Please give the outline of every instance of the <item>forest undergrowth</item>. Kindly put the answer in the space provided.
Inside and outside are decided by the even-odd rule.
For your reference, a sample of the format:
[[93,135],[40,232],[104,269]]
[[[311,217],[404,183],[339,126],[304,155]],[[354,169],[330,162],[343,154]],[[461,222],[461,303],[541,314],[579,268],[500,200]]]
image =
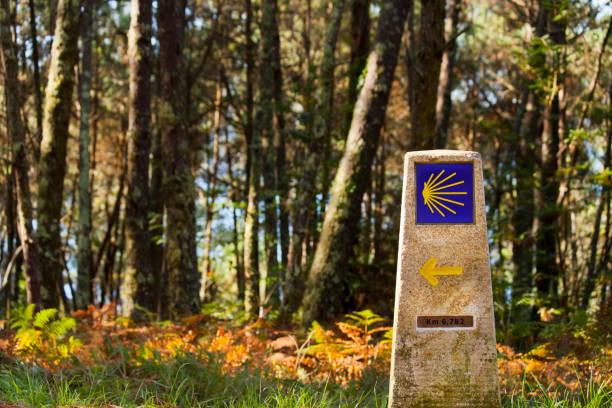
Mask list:
[[[272,324],[273,319],[260,318],[253,324],[236,324],[208,313],[191,316],[177,323],[152,319],[150,323],[137,325],[116,316],[114,303],[100,309],[93,307],[73,313],[70,317],[60,317],[55,309],[47,309],[35,314],[32,307],[21,310],[8,322],[0,322],[5,327],[0,333],[0,407],[352,407],[387,407],[387,401],[392,329],[383,318],[368,310],[349,314],[332,328],[326,329],[315,322],[309,331]],[[498,344],[498,363],[503,407],[612,407],[612,348],[607,330],[592,322],[580,328],[558,325],[555,336],[526,352],[519,352],[509,346]]]

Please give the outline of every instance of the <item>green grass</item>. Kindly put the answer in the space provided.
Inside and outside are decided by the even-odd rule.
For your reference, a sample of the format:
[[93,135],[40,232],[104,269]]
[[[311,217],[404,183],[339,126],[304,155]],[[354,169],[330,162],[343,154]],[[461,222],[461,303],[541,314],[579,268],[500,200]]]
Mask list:
[[78,364],[75,368],[51,375],[48,371],[18,363],[0,368],[0,401],[23,403],[30,407],[76,406],[83,405],[92,406],[117,405],[123,407],[160,407],[167,406],[190,407],[285,407],[289,408],[302,407],[386,407],[387,389],[387,378],[378,378],[375,372],[368,372],[361,381],[345,387],[329,382],[325,384],[307,385],[294,381],[278,380],[263,372],[246,368],[231,375],[224,374],[214,359],[200,358],[189,354],[177,357],[174,361],[159,364],[151,360],[141,360],[136,365],[123,360],[97,367],[88,367]]
[[[514,395],[506,397],[503,406],[509,408],[529,408],[533,407],[544,408],[612,408],[612,379],[608,378],[605,382],[597,383],[591,377],[585,382],[581,381],[581,385],[578,391],[573,393],[566,389],[558,390],[549,389],[542,384],[535,378],[529,381],[524,377],[523,386],[520,392]],[[536,397],[530,397],[534,392],[538,392]]]
[[[296,381],[278,380],[264,372],[246,368],[231,375],[224,374],[214,358],[185,354],[170,362],[158,363],[152,360],[120,358],[95,367],[86,367],[75,360],[75,367],[53,374],[40,368],[13,362],[0,367],[0,401],[19,403],[29,407],[52,407],[97,406],[114,405],[124,407],[229,407],[235,408],[268,407],[288,408],[325,407],[387,407],[388,379],[384,376],[372,371],[365,373],[362,379],[346,386],[341,386],[333,383],[305,384]],[[579,393],[559,392],[550,397],[547,392],[541,392],[535,398],[528,395],[535,390],[548,391],[536,381],[524,381],[523,390],[512,397],[504,397],[503,406],[510,408],[537,407],[581,408],[612,407],[612,390],[609,382],[601,385],[587,380]]]

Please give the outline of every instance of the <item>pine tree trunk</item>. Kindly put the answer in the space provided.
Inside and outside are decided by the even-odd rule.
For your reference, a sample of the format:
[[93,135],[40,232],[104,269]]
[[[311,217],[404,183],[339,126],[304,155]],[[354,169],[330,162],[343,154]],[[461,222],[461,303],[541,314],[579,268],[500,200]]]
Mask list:
[[[510,314],[513,320],[526,321],[530,319],[530,311],[528,306],[517,304],[523,297],[531,293],[533,286],[534,242],[536,164],[533,158],[537,156],[534,146],[539,137],[541,121],[541,106],[538,93],[533,89],[533,80],[527,80],[524,87],[521,103],[515,119],[513,147],[515,164],[515,176],[517,181],[516,192],[516,203],[510,220],[514,231],[512,245],[512,260],[514,267],[512,286],[512,302]],[[539,8],[535,20],[530,22],[537,37],[544,36],[546,29],[545,23],[546,15],[545,9]],[[534,70],[539,70],[544,62],[544,56],[534,41],[532,47],[533,52],[530,64]]]
[[186,114],[185,97],[186,93],[183,66],[183,44],[185,13],[185,1],[159,0],[158,11],[161,75],[161,97],[159,119],[162,141],[164,171],[163,191],[167,216],[166,235],[166,254],[165,263],[168,275],[169,312],[173,318],[198,312],[200,304],[199,299],[200,278],[197,267],[196,246],[195,195],[193,177],[191,171],[190,155],[191,151],[186,129]]
[[372,163],[378,146],[380,131],[383,124],[404,26],[410,4],[404,0],[389,0],[382,2],[378,26],[373,50],[368,59],[367,74],[356,105],[346,147],[333,184],[330,203],[326,212],[320,238],[308,279],[303,305],[304,311],[303,322],[307,327],[315,320],[326,320],[342,311],[341,294],[345,284],[344,280],[347,266],[352,255],[358,228],[362,197],[367,187],[370,183]]
[[515,176],[517,181],[515,206],[510,219],[514,231],[512,245],[512,260],[514,267],[514,272],[512,282],[512,292],[513,304],[511,308],[511,319],[525,321],[529,320],[529,311],[527,307],[515,303],[531,292],[533,285],[533,278],[534,230],[533,232],[535,211],[534,190],[536,181],[534,176],[536,170],[533,158],[536,154],[533,146],[536,139],[540,121],[539,106],[535,93],[528,89],[530,83],[526,83],[524,97],[526,106],[531,106],[530,110],[524,114],[526,130],[522,132],[522,127],[519,122],[515,128],[515,139],[513,146],[515,164]]
[[415,79],[409,86],[414,87],[414,100],[410,106],[411,124],[411,141],[410,145],[414,150],[430,149],[434,147],[435,139],[436,113],[436,105],[441,64],[444,45],[444,32],[445,0],[430,0],[426,6],[421,8],[421,23],[415,51]]
[[251,29],[253,16],[251,0],[246,0],[246,42],[247,86],[247,113],[245,132],[245,136],[247,144],[247,205],[244,224],[244,254],[245,294],[245,311],[251,316],[258,313],[259,303],[259,282],[260,278],[258,256],[258,232],[259,228],[258,213],[259,188],[261,172],[260,164],[261,140],[259,132],[253,132],[253,97],[254,65],[253,46]]
[[350,127],[354,106],[358,96],[359,90],[359,81],[366,64],[369,50],[370,38],[370,17],[369,12],[370,4],[370,0],[351,0],[351,27],[350,60],[348,73],[349,79],[347,94],[348,99],[342,134],[345,135],[348,131]]
[[[236,281],[238,292],[238,300],[244,303],[245,297],[245,280],[242,255],[239,248],[238,218],[236,208],[239,199],[233,172],[233,162],[232,153],[230,149],[229,140],[226,139],[226,151],[227,169],[230,182],[230,198],[232,203],[233,239],[236,273]],[[226,138],[228,135],[227,128],[226,130]]]
[[256,127],[255,132],[261,139],[264,160],[261,165],[263,180],[263,188],[261,192],[264,203],[264,241],[266,265],[266,283],[278,283],[278,256],[277,247],[278,243],[276,194],[277,190],[277,179],[275,169],[277,158],[275,142],[274,117],[275,63],[275,55],[279,52],[277,40],[278,33],[277,10],[276,0],[263,0],[262,3],[260,59],[259,70],[259,97],[256,115]]
[[283,303],[286,313],[295,312],[299,306],[305,288],[306,272],[301,266],[302,262],[301,256],[302,245],[307,236],[309,224],[315,216],[318,172],[325,139],[330,138],[333,109],[334,79],[335,65],[335,52],[344,6],[346,0],[335,0],[327,26],[323,55],[320,69],[317,100],[318,100],[310,142],[305,156],[304,171],[301,183],[297,188],[295,208],[294,235],[290,253],[286,279],[284,285],[285,297]]
[[206,205],[206,220],[204,236],[204,260],[201,275],[201,283],[199,295],[201,302],[212,301],[212,283],[209,283],[208,278],[211,277],[212,270],[210,257],[212,241],[212,226],[214,214],[214,208],[216,196],[216,190],[217,174],[219,158],[219,140],[221,128],[221,107],[222,89],[221,82],[222,76],[219,74],[219,82],[217,86],[215,105],[215,110],[213,122],[212,166],[211,164],[208,174],[209,181],[208,186],[208,195]]
[[259,143],[257,133],[253,133],[252,145],[248,147],[251,155],[249,176],[247,204],[244,227],[244,246],[245,300],[245,310],[250,316],[258,314],[259,302],[259,282],[260,276],[259,272],[258,249],[258,231],[259,227],[257,206],[259,193],[259,178],[261,173],[259,156],[261,148],[254,144]]
[[[512,245],[512,262],[514,266],[514,271],[512,281],[512,303],[510,311],[510,319],[514,320],[527,321],[531,318],[529,306],[518,304],[520,300],[531,293],[533,286],[534,240],[536,164],[533,158],[537,156],[534,146],[539,137],[542,118],[539,93],[534,88],[534,80],[528,79],[525,83],[520,105],[514,123],[514,134],[513,147],[515,164],[516,190],[516,202],[510,221],[514,230]],[[534,20],[530,22],[537,37],[542,37],[546,32],[546,11],[541,5]],[[530,64],[534,70],[539,70],[545,62],[545,57],[535,41],[531,47],[533,52],[530,60]]]
[[91,244],[90,240],[91,230],[91,193],[89,187],[90,158],[89,153],[89,122],[91,99],[90,93],[91,87],[92,57],[92,18],[93,0],[85,0],[83,9],[81,29],[82,47],[82,58],[81,73],[79,83],[80,124],[79,133],[79,160],[78,164],[79,172],[78,190],[79,208],[77,252],[77,296],[76,303],[78,309],[86,309],[91,302],[90,295],[91,255]]
[[48,79],[46,88],[43,118],[43,131],[38,178],[37,233],[40,247],[40,266],[42,273],[42,295],[44,307],[57,307],[59,300],[59,275],[62,269],[62,251],[60,237],[60,221],[63,199],[63,187],[66,168],[66,155],[74,85],[74,68],[78,59],[77,43],[79,32],[80,1],[72,0],[59,0],[57,7],[57,17],[55,25],[55,33],[52,46]]
[[[279,286],[283,277],[280,272],[286,269],[289,245],[289,175],[286,170],[286,141],[287,137],[285,128],[283,82],[280,50],[279,21],[278,1],[274,0],[269,2],[272,9],[273,23],[269,28],[271,36],[270,62],[273,74],[273,87],[275,130],[274,146],[276,151],[275,162],[276,195],[278,195],[278,217],[279,239],[281,254],[281,268],[275,271],[273,278]],[[271,295],[271,302],[276,305],[280,303],[279,296],[280,292],[277,287]]]
[[[561,51],[556,50],[552,70],[558,74],[557,81],[547,98],[547,103],[544,113],[544,121],[541,139],[541,154],[540,183],[537,206],[538,231],[536,238],[536,265],[537,273],[535,277],[535,282],[538,298],[543,301],[543,306],[555,306],[557,302],[557,281],[561,274],[557,262],[558,225],[559,211],[557,201],[559,194],[558,161],[560,122],[559,88],[563,85],[562,78],[564,70]],[[556,16],[561,12],[561,2],[556,0],[549,4],[543,3],[542,7],[547,8],[547,31],[553,45],[561,45],[565,43],[565,31],[564,18]]]
[[[149,201],[149,213],[151,217],[152,225],[149,225],[151,236],[150,247],[152,272],[154,277],[154,292],[157,296],[156,305],[154,309],[159,316],[164,315],[167,310],[163,310],[167,302],[164,301],[165,294],[163,282],[165,281],[165,267],[163,269],[164,247],[161,241],[161,237],[163,233],[163,221],[164,205],[161,191],[163,180],[163,163],[162,154],[161,131],[157,125],[152,132],[152,139],[151,171]],[[159,96],[161,93],[161,81],[159,77],[159,55],[154,58],[156,69],[156,96],[155,100],[159,100]],[[159,113],[158,104],[155,104],[155,110],[156,118],[159,118]]]
[[454,86],[454,70],[456,50],[456,45],[457,27],[462,4],[462,0],[450,0],[445,20],[445,35],[442,60],[440,70],[438,99],[436,105],[436,121],[435,136],[436,134],[435,147],[443,150],[446,146],[452,106],[451,93]]
[[[14,44],[12,40],[10,29],[11,25],[9,20],[10,10],[8,0],[2,0],[0,11],[0,53],[7,113],[7,129],[12,150],[13,170],[15,177],[17,198],[18,232],[22,247],[25,266],[26,286],[26,296],[28,304],[35,304],[39,309],[42,304],[41,294],[40,269],[38,247],[33,228],[33,214],[28,172],[29,166],[26,154],[26,145],[24,128],[21,118],[21,100],[18,77],[18,67]],[[12,218],[6,221],[12,223]]]
[[129,124],[128,130],[127,189],[125,213],[125,243],[126,265],[122,285],[123,315],[138,319],[145,316],[137,310],[136,305],[152,312],[156,310],[157,288],[151,261],[151,241],[149,231],[149,158],[151,143],[151,83],[152,49],[151,45],[152,27],[152,0],[132,0],[130,27],[128,34],[128,51],[130,68],[129,89]]

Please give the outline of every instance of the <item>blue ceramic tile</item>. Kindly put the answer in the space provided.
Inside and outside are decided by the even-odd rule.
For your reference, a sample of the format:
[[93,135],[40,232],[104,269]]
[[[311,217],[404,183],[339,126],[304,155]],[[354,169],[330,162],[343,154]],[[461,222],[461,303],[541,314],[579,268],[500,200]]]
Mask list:
[[425,224],[440,223],[474,223],[473,172],[473,163],[416,163],[416,222]]

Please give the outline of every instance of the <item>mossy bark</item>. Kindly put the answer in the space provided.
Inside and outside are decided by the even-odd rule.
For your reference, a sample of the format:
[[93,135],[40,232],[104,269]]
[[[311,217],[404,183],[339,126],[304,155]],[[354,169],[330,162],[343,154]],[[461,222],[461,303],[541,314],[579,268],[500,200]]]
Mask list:
[[129,104],[128,147],[126,213],[125,222],[126,264],[122,288],[123,314],[138,320],[142,315],[136,307],[138,305],[150,311],[156,311],[157,288],[151,262],[151,241],[149,231],[149,156],[151,144],[151,77],[152,53],[151,39],[152,33],[152,0],[133,0],[131,4],[131,18],[128,36],[128,51],[130,68],[129,87]]
[[342,133],[343,136],[349,131],[354,107],[359,91],[359,80],[362,74],[366,64],[370,45],[370,17],[369,12],[370,4],[370,0],[351,0],[351,24],[350,33],[351,37],[350,50],[350,61],[348,71],[349,80],[347,92],[348,98],[346,105],[346,110]]
[[[18,76],[18,66],[14,43],[13,43],[10,30],[10,9],[8,0],[2,0],[0,11],[0,56],[1,68],[4,79],[4,86],[7,115],[7,130],[12,148],[12,163],[16,184],[18,220],[17,225],[18,232],[22,247],[25,266],[26,286],[26,292],[27,302],[36,304],[39,309],[42,305],[39,269],[39,251],[33,228],[33,214],[28,174],[29,166],[26,154],[26,146],[25,133],[20,111],[21,105],[21,100]],[[8,222],[12,224],[13,220],[9,218]]]
[[67,143],[69,135],[69,125],[75,80],[74,75],[74,67],[78,59],[77,43],[79,31],[80,2],[75,0],[59,0],[57,7],[57,16],[55,26],[55,33],[52,45],[48,78],[45,94],[41,151],[38,176],[37,235],[40,247],[40,264],[42,275],[42,295],[44,307],[58,307],[59,295],[58,289],[62,267],[62,251],[60,237],[60,220],[62,209]]
[[320,238],[308,279],[303,305],[304,311],[303,322],[307,327],[315,320],[326,320],[342,312],[342,292],[345,285],[346,270],[356,242],[362,197],[371,180],[371,168],[378,145],[380,133],[384,120],[403,30],[409,7],[408,2],[401,0],[387,0],[382,3],[374,47],[368,59],[366,76],[356,104],[345,150],[334,181],[329,205],[326,212]]
[[162,146],[164,169],[163,193],[165,198],[166,220],[165,234],[166,238],[165,264],[168,275],[168,310],[174,318],[199,311],[199,296],[200,280],[197,266],[196,245],[195,196],[193,173],[191,173],[190,148],[186,126],[186,108],[185,104],[186,86],[183,70],[183,42],[186,5],[184,1],[162,0],[158,3],[158,15],[160,50],[161,87],[161,99],[159,109],[159,122],[162,135]]

